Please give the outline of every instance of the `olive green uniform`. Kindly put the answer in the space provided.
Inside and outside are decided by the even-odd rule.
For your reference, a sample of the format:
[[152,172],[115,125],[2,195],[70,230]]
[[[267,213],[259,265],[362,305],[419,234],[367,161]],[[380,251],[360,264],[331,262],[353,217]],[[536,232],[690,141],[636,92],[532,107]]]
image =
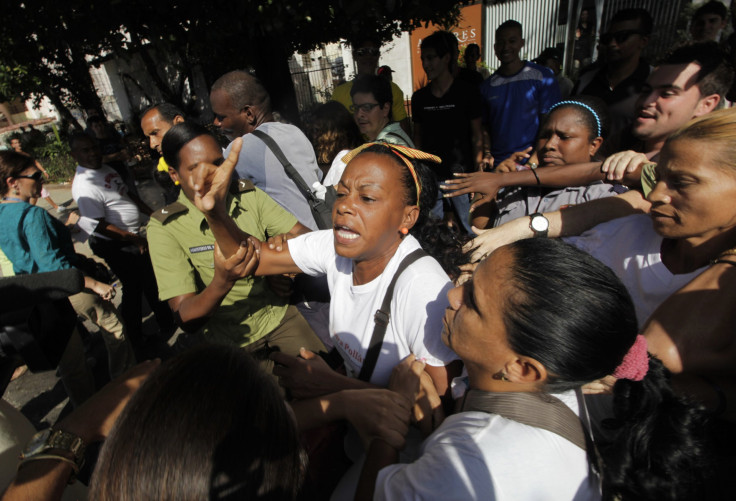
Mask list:
[[[317,351],[325,348],[296,309],[272,291],[263,277],[247,277],[237,281],[202,329],[203,339],[209,342],[229,344],[256,349],[275,346],[295,356],[301,346]],[[154,213],[148,224],[147,235],[151,257],[158,285],[160,300],[167,300],[182,295],[201,292],[214,278],[214,249],[215,239],[204,216],[181,191],[177,201]],[[289,232],[298,221],[250,181],[240,180],[234,183],[227,201],[228,212],[241,230],[263,241],[272,236]],[[288,347],[282,346],[273,338],[286,335]]]

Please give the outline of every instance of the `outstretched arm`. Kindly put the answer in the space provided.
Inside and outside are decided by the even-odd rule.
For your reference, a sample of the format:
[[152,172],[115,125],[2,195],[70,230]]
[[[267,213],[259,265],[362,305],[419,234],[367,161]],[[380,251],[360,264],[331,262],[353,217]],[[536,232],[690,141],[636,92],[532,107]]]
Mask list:
[[[106,438],[118,416],[124,408],[128,401],[146,379],[158,366],[160,361],[156,360],[142,363],[107,385],[100,391],[53,427],[80,437],[86,444]],[[2,497],[3,501],[38,499],[52,500],[61,499],[64,490],[73,471],[71,463],[50,458],[26,463],[21,466],[15,478]],[[62,455],[61,450],[58,455]]]
[[[621,195],[595,200],[569,207],[564,210],[544,214],[549,222],[548,238],[553,238],[578,235],[599,224],[616,218],[623,217],[633,214],[648,212],[650,204],[646,201],[641,193],[635,190],[631,190]],[[522,239],[535,237],[529,225],[529,217],[521,217],[495,228],[487,230],[477,230],[478,236],[465,246],[465,251],[472,251],[471,262],[478,262],[495,250],[500,247]]]

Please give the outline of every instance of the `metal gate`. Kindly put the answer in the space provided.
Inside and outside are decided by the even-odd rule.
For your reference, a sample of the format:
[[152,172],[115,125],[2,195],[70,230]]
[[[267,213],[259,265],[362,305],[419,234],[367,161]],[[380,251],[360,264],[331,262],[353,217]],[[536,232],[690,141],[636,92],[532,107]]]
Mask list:
[[318,104],[324,103],[328,101],[335,87],[345,80],[345,69],[341,44],[329,44],[319,49],[313,50],[306,54],[294,54],[289,61],[290,70],[296,93],[299,110],[303,112]]

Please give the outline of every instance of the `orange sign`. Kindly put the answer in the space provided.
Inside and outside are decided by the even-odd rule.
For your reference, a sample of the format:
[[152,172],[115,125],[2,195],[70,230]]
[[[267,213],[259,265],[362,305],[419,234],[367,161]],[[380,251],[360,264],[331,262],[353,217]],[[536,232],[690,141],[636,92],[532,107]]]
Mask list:
[[[482,38],[481,34],[482,18],[482,4],[479,3],[474,5],[463,7],[457,25],[449,29],[457,37],[460,49],[472,43],[478,44],[481,48],[482,55]],[[413,91],[423,87],[428,83],[423,69],[421,63],[421,43],[423,39],[436,31],[444,28],[429,23],[427,28],[422,27],[418,28],[412,32],[410,38],[411,48]]]

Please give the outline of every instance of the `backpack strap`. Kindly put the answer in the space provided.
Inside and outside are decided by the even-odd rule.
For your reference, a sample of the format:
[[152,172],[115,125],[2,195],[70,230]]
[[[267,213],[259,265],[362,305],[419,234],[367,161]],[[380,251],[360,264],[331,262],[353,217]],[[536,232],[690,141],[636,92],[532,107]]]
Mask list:
[[391,301],[393,297],[393,292],[397,281],[403,271],[416,261],[421,258],[429,255],[421,248],[415,250],[403,258],[396,271],[385,293],[381,307],[376,312],[374,316],[374,328],[368,349],[359,374],[358,378],[366,382],[370,380],[380,354],[381,348],[390,319],[391,309]]
[[293,181],[308,200],[315,200],[316,198],[306,183],[286,157],[281,149],[272,137],[262,131],[256,129],[250,133],[265,143],[266,145],[282,165],[287,176]]
[[549,431],[558,435],[586,451],[587,438],[581,420],[570,408],[557,398],[549,394],[532,392],[507,392],[499,393],[476,390],[469,390],[465,394],[461,404],[461,411],[480,411],[498,415],[520,423]]

